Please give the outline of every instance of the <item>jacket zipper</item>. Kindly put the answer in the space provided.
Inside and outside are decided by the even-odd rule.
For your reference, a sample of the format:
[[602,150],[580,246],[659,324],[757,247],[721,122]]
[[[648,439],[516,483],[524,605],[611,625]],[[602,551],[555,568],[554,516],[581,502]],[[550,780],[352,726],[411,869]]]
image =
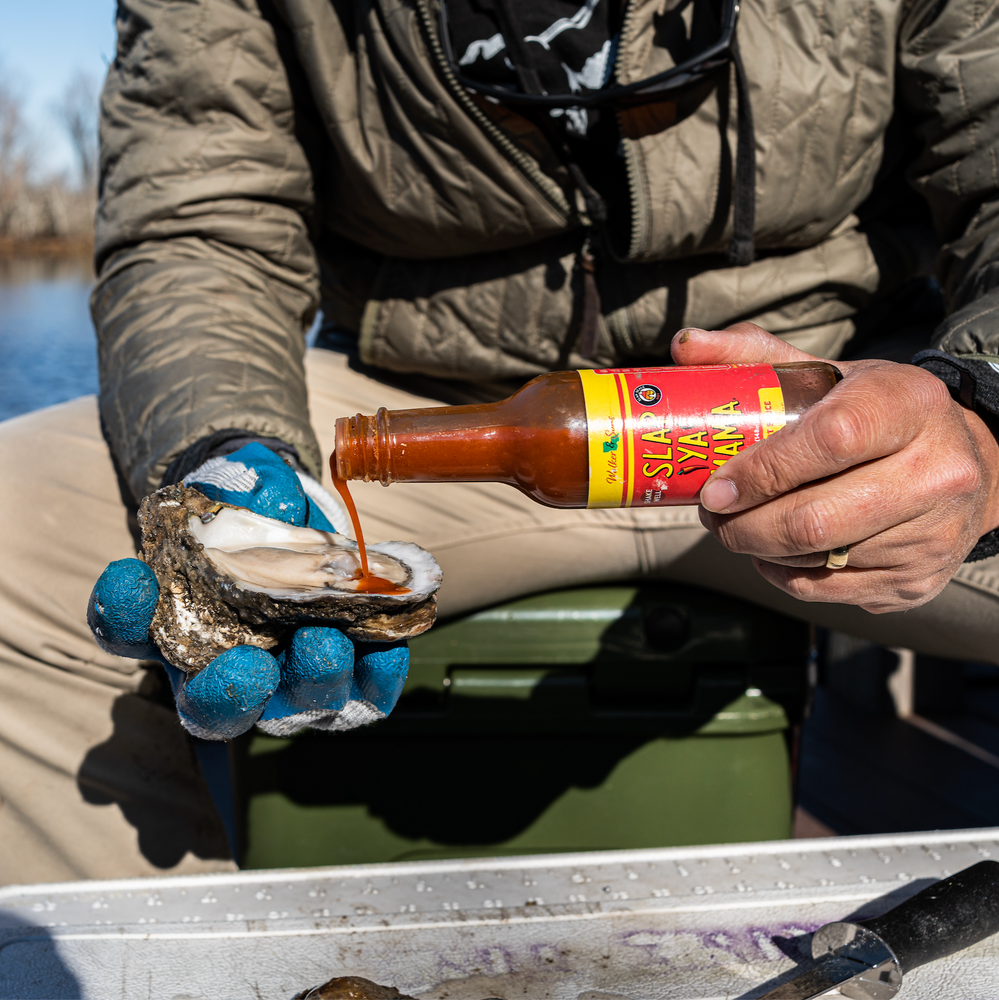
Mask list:
[[[639,158],[637,141],[625,139],[621,122],[621,112],[617,112],[621,134],[621,147],[623,151],[630,198],[631,221],[628,259],[636,259],[645,249],[648,238],[647,213],[641,182]],[[621,26],[615,72],[616,79],[620,82],[625,54],[628,48],[629,36],[635,4],[635,0],[626,0]]]
[[566,222],[571,213],[570,205],[560,187],[538,168],[528,155],[515,145],[476,104],[455,77],[446,59],[427,0],[417,0],[416,5],[430,50],[447,86],[457,101],[507,158],[512,161],[557,210]]

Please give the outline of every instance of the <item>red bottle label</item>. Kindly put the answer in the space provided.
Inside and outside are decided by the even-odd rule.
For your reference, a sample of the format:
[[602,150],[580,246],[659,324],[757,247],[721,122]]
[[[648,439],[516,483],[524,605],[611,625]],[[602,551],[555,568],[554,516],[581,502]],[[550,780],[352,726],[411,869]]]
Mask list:
[[589,508],[625,507],[697,504],[700,490],[710,475],[743,449],[785,426],[784,400],[777,376],[771,365],[760,364],[593,370],[580,370],[588,425],[589,451]]

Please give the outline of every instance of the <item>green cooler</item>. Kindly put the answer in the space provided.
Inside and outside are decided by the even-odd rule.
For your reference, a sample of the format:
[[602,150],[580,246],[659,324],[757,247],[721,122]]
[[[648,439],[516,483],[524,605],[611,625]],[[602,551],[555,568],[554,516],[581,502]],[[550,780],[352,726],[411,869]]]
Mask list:
[[525,854],[777,839],[790,836],[792,805],[791,745],[808,698],[809,626],[732,598],[687,587],[645,584],[580,588],[537,595],[439,624],[411,643],[412,664],[400,704],[388,719],[349,733],[308,732],[289,740],[257,735],[245,746],[237,769],[245,818],[244,868],[311,866],[470,856]]

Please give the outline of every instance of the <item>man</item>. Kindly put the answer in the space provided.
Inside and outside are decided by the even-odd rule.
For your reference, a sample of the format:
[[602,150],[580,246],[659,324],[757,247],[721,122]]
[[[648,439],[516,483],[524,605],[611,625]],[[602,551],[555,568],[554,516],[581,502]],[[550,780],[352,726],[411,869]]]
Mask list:
[[[4,425],[1,445],[7,470],[0,760],[4,881],[215,869],[230,865],[187,742],[157,684],[160,668],[106,651],[151,656],[141,625],[156,586],[135,563],[127,512],[162,482],[185,480],[227,497],[280,482],[303,524],[337,516],[316,487],[337,415],[497,396],[548,369],[666,362],[697,363],[835,358],[873,333],[928,332],[940,316],[911,292],[935,233],[947,308],[924,368],[881,361],[844,362],[845,381],[797,425],[731,460],[702,494],[703,509],[550,511],[499,485],[359,487],[357,501],[371,535],[415,540],[434,552],[446,572],[440,612],[449,615],[543,588],[646,575],[714,587],[880,642],[958,657],[993,659],[998,588],[999,452],[992,431],[999,342],[996,137],[999,132],[999,25],[966,0],[778,5],[735,6],[539,4],[379,0],[371,5],[312,0],[214,0],[168,5],[132,0],[118,4],[119,50],[105,89],[95,311],[101,362],[101,410],[85,399]],[[284,732],[307,720],[287,663],[269,667],[259,691],[237,656],[176,690],[184,724],[202,736],[223,737],[258,720]],[[390,710],[399,656],[368,666],[362,649],[344,659],[354,678],[349,702],[318,703],[309,720],[334,728]],[[320,345],[303,363],[304,335],[321,305]],[[92,616],[106,649],[93,643],[81,612],[97,576]],[[308,639],[301,660],[320,673],[333,660]],[[847,567],[829,570],[829,551],[848,548]]]

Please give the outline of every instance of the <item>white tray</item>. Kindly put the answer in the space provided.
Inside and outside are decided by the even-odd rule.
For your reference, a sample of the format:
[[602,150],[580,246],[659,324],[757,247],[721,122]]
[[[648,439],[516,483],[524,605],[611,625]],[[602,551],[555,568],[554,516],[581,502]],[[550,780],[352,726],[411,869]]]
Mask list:
[[[791,976],[796,952],[806,955],[809,933],[823,922],[884,911],[933,880],[999,854],[999,829],[579,854],[396,864],[5,887],[0,890],[0,997],[188,1000],[285,1000],[336,975],[360,975],[421,998],[532,1000],[658,1000],[755,997]],[[999,936],[907,975],[898,1000],[999,1000]]]

